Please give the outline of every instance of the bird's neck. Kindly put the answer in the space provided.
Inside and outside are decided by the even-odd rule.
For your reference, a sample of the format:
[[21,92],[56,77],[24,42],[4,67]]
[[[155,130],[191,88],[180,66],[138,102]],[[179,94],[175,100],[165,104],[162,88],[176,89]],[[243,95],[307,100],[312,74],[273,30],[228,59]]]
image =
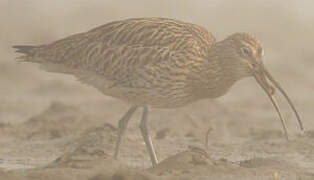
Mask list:
[[231,86],[238,80],[242,79],[244,77],[236,72],[238,68],[234,61],[228,57],[226,55],[223,51],[227,51],[227,49],[223,49],[223,46],[219,44],[215,44],[209,51],[207,56],[204,60],[202,64],[199,64],[199,66],[193,74],[193,83],[198,84],[194,86],[194,91],[198,94],[200,98],[216,98],[221,96],[227,93]]

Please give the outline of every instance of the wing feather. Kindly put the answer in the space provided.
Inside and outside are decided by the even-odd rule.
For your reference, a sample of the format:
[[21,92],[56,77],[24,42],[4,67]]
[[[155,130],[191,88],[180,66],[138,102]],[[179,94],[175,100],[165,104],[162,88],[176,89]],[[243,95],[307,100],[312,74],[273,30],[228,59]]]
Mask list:
[[[61,72],[75,75],[82,82],[95,86],[99,89],[103,88],[104,83],[113,82],[108,87],[118,82],[124,85],[132,87],[132,76],[140,76],[145,66],[160,63],[171,63],[173,55],[179,54],[189,53],[199,57],[204,57],[215,42],[214,36],[203,27],[192,24],[170,19],[158,18],[140,18],[136,19],[131,19],[112,22],[93,29],[87,32],[73,35],[46,45],[38,46],[32,52],[32,58],[28,57],[26,61],[35,61],[42,64],[42,67],[51,72]],[[54,68],[52,64],[57,64]]]

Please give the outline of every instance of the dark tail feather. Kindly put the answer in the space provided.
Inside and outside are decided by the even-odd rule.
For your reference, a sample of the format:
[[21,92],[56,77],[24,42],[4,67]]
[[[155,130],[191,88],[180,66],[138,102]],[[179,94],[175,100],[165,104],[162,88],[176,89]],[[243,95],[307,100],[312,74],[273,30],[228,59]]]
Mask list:
[[31,61],[34,54],[34,49],[38,46],[24,45],[15,45],[17,46],[13,46],[11,47],[16,49],[15,52],[25,54],[23,55],[18,57],[15,59],[19,62],[29,62]]
[[14,46],[11,46],[17,50],[15,52],[19,53],[23,53],[24,54],[29,55],[31,54],[33,49],[37,47],[36,46],[24,45],[18,45]]

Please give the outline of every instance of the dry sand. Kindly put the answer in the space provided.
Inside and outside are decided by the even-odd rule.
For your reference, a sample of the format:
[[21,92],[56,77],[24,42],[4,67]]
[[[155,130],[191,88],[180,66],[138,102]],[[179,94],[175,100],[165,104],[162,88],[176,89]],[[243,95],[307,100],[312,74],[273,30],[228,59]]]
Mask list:
[[[151,1],[141,0],[130,3],[113,1],[87,1],[83,0],[51,1],[28,0],[24,1],[10,1],[0,0],[0,19],[2,24],[0,34],[0,179],[6,180],[111,180],[151,180],[155,179],[202,180],[212,179],[217,180],[314,180],[314,123],[313,119],[314,103],[314,55],[313,51],[314,43],[314,4],[309,1],[236,1],[192,1]],[[283,110],[288,119],[288,126],[291,141],[287,142],[283,136],[280,122],[270,102],[254,80],[249,78],[237,83],[226,96],[214,101],[204,100],[179,109],[166,110],[152,109],[150,115],[150,126],[155,146],[161,163],[155,168],[150,168],[150,161],[138,128],[140,111],[133,117],[121,146],[119,161],[112,158],[114,145],[117,134],[117,122],[129,106],[121,101],[105,96],[90,87],[83,86],[71,76],[43,72],[36,64],[15,63],[15,55],[10,46],[16,44],[37,44],[49,42],[117,19],[133,17],[152,17],[150,16],[175,18],[202,25],[211,31],[221,39],[234,32],[244,31],[253,33],[265,46],[265,64],[284,87],[294,102],[302,117],[306,130],[303,134],[298,131],[295,118],[284,101],[280,101]],[[205,133],[210,128],[208,146],[205,146]]]

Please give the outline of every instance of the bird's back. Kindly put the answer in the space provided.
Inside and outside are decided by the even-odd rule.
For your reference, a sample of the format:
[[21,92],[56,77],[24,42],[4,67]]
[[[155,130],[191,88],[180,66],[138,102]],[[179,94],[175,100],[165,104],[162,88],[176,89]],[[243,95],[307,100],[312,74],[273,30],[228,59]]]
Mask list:
[[[36,52],[39,56],[47,59],[49,61],[72,64],[79,64],[90,63],[89,60],[94,59],[99,59],[100,55],[107,54],[109,58],[111,53],[118,52],[121,47],[130,46],[139,49],[153,47],[166,48],[172,51],[186,51],[190,50],[201,54],[208,50],[215,41],[214,37],[205,29],[200,26],[175,20],[162,18],[138,18],[136,19],[130,19],[112,22],[93,29],[87,32],[73,35],[47,45],[40,46]],[[146,64],[148,60],[138,59],[137,64]],[[99,61],[107,61],[108,57]],[[115,61],[119,61],[120,59],[115,58]],[[122,54],[128,52],[121,52]],[[125,61],[122,58],[121,61]]]
[[[208,53],[209,49],[215,42],[215,38],[205,29],[196,25],[175,20],[160,18],[139,18],[137,19],[130,19],[112,22],[93,29],[87,32],[76,34],[54,42],[50,44],[35,47],[27,49],[25,59],[27,61],[41,63],[43,68],[49,71],[66,73],[75,75],[83,82],[94,86],[104,93],[117,97],[124,93],[123,87],[130,93],[132,88],[137,89],[157,88],[155,86],[161,85],[161,81],[166,81],[172,73],[177,74],[183,70],[178,69],[178,73],[171,64],[176,60],[180,63],[185,64],[193,60],[192,57],[204,57]],[[163,73],[162,69],[169,72]],[[19,51],[24,51],[20,47]],[[125,96],[119,98],[125,99]],[[119,92],[119,88],[123,92]],[[116,88],[109,90],[114,87]]]

